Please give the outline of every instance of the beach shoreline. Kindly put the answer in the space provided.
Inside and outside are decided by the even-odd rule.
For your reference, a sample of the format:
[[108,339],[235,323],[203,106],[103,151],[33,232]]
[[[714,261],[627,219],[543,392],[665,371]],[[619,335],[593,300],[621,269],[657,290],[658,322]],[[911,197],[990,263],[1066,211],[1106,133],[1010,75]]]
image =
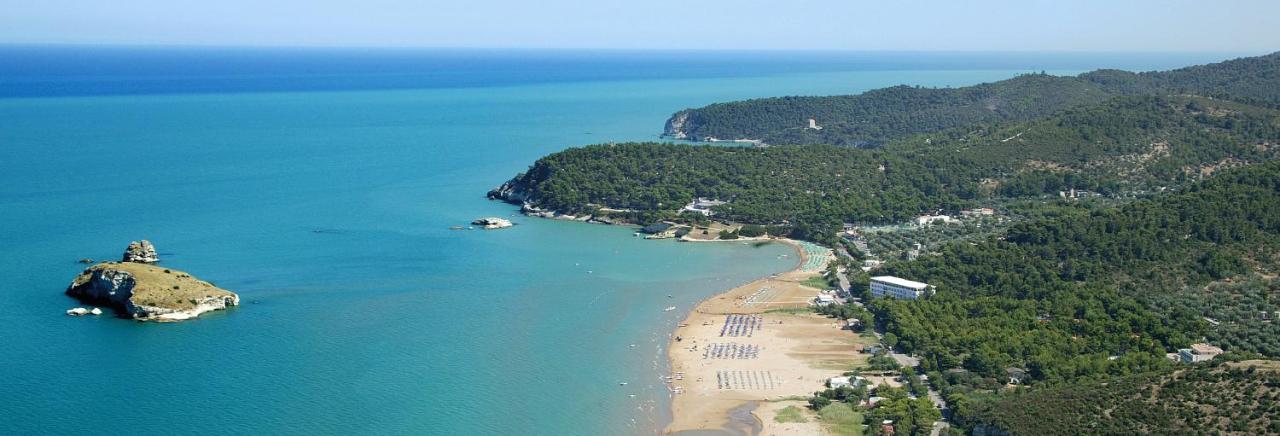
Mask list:
[[[786,403],[804,404],[802,399],[823,388],[825,378],[839,375],[859,359],[856,335],[841,329],[836,321],[805,311],[779,311],[775,309],[806,308],[819,290],[800,284],[822,270],[813,270],[805,249],[800,241],[773,237],[772,241],[786,244],[793,248],[798,258],[793,268],[724,291],[700,301],[670,335],[667,353],[671,391],[670,412],[671,421],[661,434],[708,433],[737,434],[811,434],[822,431],[817,422],[779,425],[770,418]],[[741,412],[748,409],[755,425],[745,425]]]

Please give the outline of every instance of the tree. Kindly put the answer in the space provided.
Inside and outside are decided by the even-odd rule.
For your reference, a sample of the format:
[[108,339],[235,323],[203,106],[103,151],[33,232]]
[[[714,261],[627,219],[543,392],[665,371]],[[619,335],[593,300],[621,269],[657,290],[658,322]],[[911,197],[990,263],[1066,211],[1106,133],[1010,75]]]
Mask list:
[[738,231],[738,235],[744,237],[756,237],[763,236],[767,233],[763,226],[754,224],[748,224],[741,227]]

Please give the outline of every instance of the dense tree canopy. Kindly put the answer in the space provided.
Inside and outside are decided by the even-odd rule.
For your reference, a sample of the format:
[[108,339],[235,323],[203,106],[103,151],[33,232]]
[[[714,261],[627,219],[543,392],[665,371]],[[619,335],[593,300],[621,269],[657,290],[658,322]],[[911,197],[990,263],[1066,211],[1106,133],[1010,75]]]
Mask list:
[[1082,380],[1076,383],[1021,390],[1008,390],[997,396],[966,402],[965,411],[956,413],[955,420],[970,429],[996,429],[1015,435],[1066,434],[1280,434],[1280,373],[1275,361],[1241,361],[1174,370],[1170,369],[1102,380]]
[[[1104,70],[1069,78],[1033,74],[991,84],[957,89],[887,88],[856,96],[766,99],[715,105],[678,114],[671,127],[696,136],[765,138],[769,143],[820,144],[747,148],[650,143],[604,144],[571,149],[544,157],[509,183],[513,201],[565,213],[606,213],[645,223],[659,218],[706,221],[701,214],[676,215],[681,207],[698,197],[725,200],[712,218],[749,224],[723,238],[771,234],[834,243],[841,223],[896,224],[923,213],[999,204],[1004,214],[911,234],[865,229],[871,252],[900,252],[920,241],[930,245],[918,258],[889,260],[881,273],[935,284],[937,294],[913,302],[887,299],[818,308],[822,314],[872,323],[883,332],[883,344],[916,356],[965,429],[996,429],[1015,433],[1144,433],[1156,430],[1189,429],[1277,433],[1275,373],[1224,367],[1177,369],[1164,354],[1205,339],[1234,352],[1280,358],[1280,160],[1280,54],[1164,72],[1138,73]],[[911,368],[902,368],[908,389],[885,389],[881,406],[862,411],[866,388],[821,391],[811,401],[815,409],[833,405],[861,410],[869,422],[893,419],[904,433],[924,434],[936,416]],[[896,360],[877,355],[868,362],[872,369],[899,370]],[[1085,200],[1062,199],[1064,192],[1085,191]],[[820,119],[821,130],[803,128],[809,117]],[[1013,379],[1031,388],[1004,388]],[[865,273],[852,280],[865,289]]]
[[[1115,70],[1101,70],[1074,77],[1058,77],[1041,74],[1030,74],[1002,81],[960,88],[927,88],[900,86],[870,91],[858,95],[819,97],[781,97],[715,104],[676,113],[668,123],[667,134],[698,139],[757,139],[772,144],[820,144],[854,146],[874,146],[906,135],[939,131],[954,127],[997,122],[1030,120],[1071,108],[1096,104],[1117,95],[1173,95],[1192,94],[1227,98],[1274,106],[1280,102],[1280,53],[1241,59],[1162,72],[1133,73]],[[806,128],[811,117],[822,126],[820,130]]]
[[[1206,284],[1245,274],[1275,275],[1280,257],[1280,161],[1234,171],[1188,187],[1185,191],[1136,202],[1120,207],[1013,225],[1003,236],[976,243],[957,243],[943,247],[937,255],[887,263],[884,273],[925,281],[938,287],[937,296],[923,301],[876,300],[871,306],[879,324],[898,338],[898,347],[923,356],[925,370],[963,369],[998,379],[1009,366],[1026,369],[1034,380],[1061,381],[1096,374],[1122,374],[1161,366],[1164,353],[1187,345],[1210,330],[1201,307],[1163,304],[1184,294],[1202,295]],[[1238,343],[1236,350],[1278,354],[1263,340],[1258,348],[1247,342]]]
[[795,237],[828,241],[843,222],[892,223],[937,210],[952,211],[998,197],[1035,197],[1076,188],[1112,195],[1153,191],[1193,180],[1220,167],[1269,160],[1278,153],[1274,143],[1280,142],[1280,112],[1227,101],[1185,97],[1123,97],[1034,121],[963,128],[904,138],[874,150],[831,146],[727,147],[648,143],[606,144],[571,149],[539,159],[529,170],[512,181],[535,206],[571,213],[589,212],[599,206],[670,214],[698,196],[730,201],[717,209],[718,218],[758,224],[789,227]]

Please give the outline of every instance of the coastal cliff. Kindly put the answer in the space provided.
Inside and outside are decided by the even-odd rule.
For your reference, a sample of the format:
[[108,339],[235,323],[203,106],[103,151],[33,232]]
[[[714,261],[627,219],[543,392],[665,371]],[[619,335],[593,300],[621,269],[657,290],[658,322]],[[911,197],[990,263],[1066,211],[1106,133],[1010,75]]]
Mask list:
[[487,193],[487,197],[491,200],[500,200],[511,204],[522,205],[526,202],[529,196],[527,186],[522,181],[523,173],[491,190]]
[[240,299],[237,294],[217,287],[208,282],[200,280],[184,272],[136,262],[104,262],[88,268],[78,275],[68,287],[65,293],[84,302],[112,307],[122,316],[145,321],[179,321],[194,318],[203,313],[239,305]]
[[613,225],[632,224],[630,221],[600,213],[569,213],[536,205],[537,197],[526,181],[528,178],[527,174],[520,174],[488,192],[486,197],[492,200],[497,200],[521,206],[520,212],[527,216],[552,219],[591,222]]
[[675,139],[691,139],[696,140],[696,138],[690,138],[686,127],[688,123],[690,114],[693,110],[685,109],[673,114],[665,123],[663,136]]

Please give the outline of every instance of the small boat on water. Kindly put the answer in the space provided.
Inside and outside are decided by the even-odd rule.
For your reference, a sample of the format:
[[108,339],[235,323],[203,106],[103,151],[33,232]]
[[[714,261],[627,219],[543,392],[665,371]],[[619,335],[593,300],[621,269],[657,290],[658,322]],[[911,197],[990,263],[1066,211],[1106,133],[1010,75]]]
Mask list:
[[619,386],[625,386],[629,383],[625,382],[619,382]]
[[667,312],[675,310],[676,308],[675,306],[671,306],[664,309],[664,312]]

